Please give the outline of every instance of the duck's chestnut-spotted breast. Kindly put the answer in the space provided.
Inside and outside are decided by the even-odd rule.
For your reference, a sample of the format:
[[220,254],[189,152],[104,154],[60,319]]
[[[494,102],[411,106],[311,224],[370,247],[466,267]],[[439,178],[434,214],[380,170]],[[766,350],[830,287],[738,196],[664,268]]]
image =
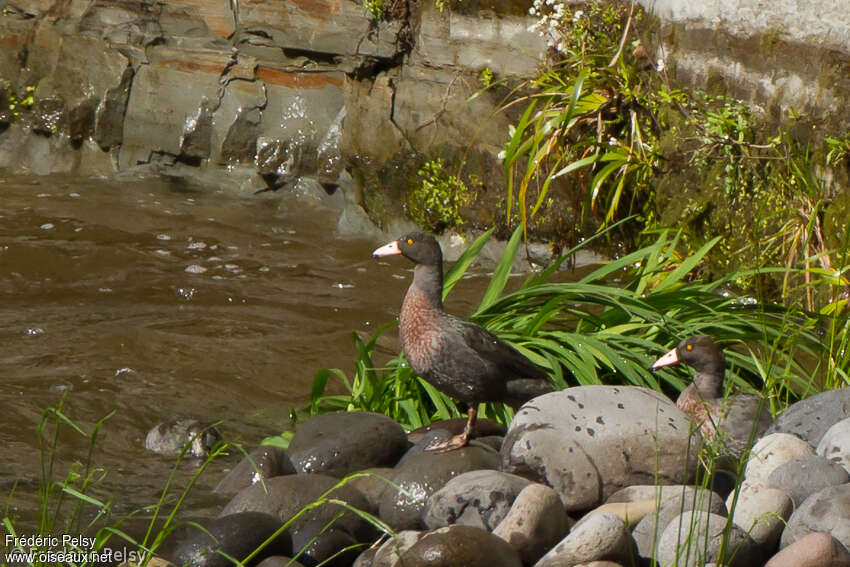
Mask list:
[[400,337],[402,348],[409,363],[415,372],[421,375],[426,373],[431,366],[441,347],[441,336],[439,324],[439,313],[430,305],[426,294],[422,290],[410,288],[405,296],[399,318],[400,326]]

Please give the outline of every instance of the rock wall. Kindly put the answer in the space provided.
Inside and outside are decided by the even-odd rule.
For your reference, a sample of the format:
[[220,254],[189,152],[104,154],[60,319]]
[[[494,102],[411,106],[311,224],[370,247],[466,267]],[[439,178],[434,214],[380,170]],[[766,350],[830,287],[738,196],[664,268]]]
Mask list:
[[[545,44],[529,30],[528,0],[463,0],[441,13],[431,0],[387,0],[388,17],[376,22],[353,0],[0,0],[0,91],[21,92],[34,85],[36,102],[31,112],[0,110],[0,170],[39,173],[109,174],[143,167],[249,190],[281,186],[298,177],[311,176],[332,188],[346,167],[356,180],[357,199],[380,224],[402,214],[407,192],[425,158],[443,157],[452,168],[463,162],[466,177],[479,180],[477,192],[490,206],[468,211],[470,219],[488,225],[504,210],[497,206],[505,194],[502,167],[498,159],[512,115],[497,111],[505,93],[496,89],[470,99],[481,87],[478,74],[487,67],[497,76],[532,74],[543,59]],[[657,56],[678,81],[718,89],[754,103],[780,118],[792,108],[837,131],[850,128],[850,11],[842,0],[813,3],[802,0],[716,0],[700,3],[683,0],[641,0],[647,10],[655,12],[659,24],[653,36]]]
[[389,4],[389,17],[376,23],[361,3],[345,0],[165,0],[156,3],[125,0],[0,0],[0,87],[17,94],[34,85],[36,103],[30,112],[6,110],[0,117],[0,168],[14,172],[100,174],[142,167],[168,168],[168,173],[209,180],[216,175],[248,190],[280,186],[299,176],[314,176],[329,187],[335,184],[344,165],[349,165],[377,216],[397,214],[399,208],[380,204],[401,203],[409,172],[436,151],[458,156],[474,138],[481,168],[488,177],[500,169],[495,156],[504,140],[508,119],[493,113],[501,99],[492,92],[467,103],[469,96],[482,87],[476,75],[486,67],[498,75],[532,73],[543,56],[544,44],[529,30],[525,9],[469,6],[465,12],[439,12],[431,1],[397,0]]
[[812,121],[807,126],[826,127],[834,133],[850,129],[850,5],[844,0],[713,0],[702,2],[683,0],[640,0],[641,4],[659,18],[661,24],[657,38],[657,55],[679,82],[729,94],[763,109],[768,115],[781,120],[791,111]]

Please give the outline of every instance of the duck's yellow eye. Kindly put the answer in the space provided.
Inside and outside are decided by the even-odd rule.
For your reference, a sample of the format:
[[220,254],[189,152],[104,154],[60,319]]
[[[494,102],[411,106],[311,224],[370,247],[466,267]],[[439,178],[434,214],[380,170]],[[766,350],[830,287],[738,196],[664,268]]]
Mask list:
[[407,242],[408,245],[412,245],[414,242],[412,238],[408,238],[406,242]]
[[690,345],[690,344],[686,346],[686,350],[689,351],[691,351],[693,349],[693,345]]

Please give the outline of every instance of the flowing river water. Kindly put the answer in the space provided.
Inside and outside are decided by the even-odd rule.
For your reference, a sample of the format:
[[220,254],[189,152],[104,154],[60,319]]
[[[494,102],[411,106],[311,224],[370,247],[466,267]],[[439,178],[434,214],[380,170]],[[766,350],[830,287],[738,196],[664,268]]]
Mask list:
[[[107,412],[116,411],[99,432],[92,461],[102,469],[102,478],[92,492],[99,497],[115,496],[114,513],[119,517],[157,501],[175,461],[144,450],[145,433],[158,422],[183,414],[208,422],[221,421],[224,438],[244,442],[247,447],[288,427],[290,408],[306,404],[315,371],[329,366],[352,371],[355,354],[350,332],[365,334],[396,317],[412,268],[407,261],[378,262],[369,256],[378,243],[372,238],[338,237],[335,215],[287,191],[257,196],[194,187],[159,179],[113,180],[49,177],[0,179],[0,322],[0,408],[0,437],[5,452],[0,467],[0,488],[9,499],[9,511],[24,526],[34,524],[42,454],[36,430],[44,411],[66,397],[64,412],[87,433]],[[240,454],[213,463],[201,477],[188,505],[199,517],[215,515],[220,502],[210,491]],[[56,450],[55,478],[64,478],[74,462],[86,459],[88,440],[64,426]],[[472,277],[453,291],[449,309],[466,315],[483,292],[487,278]],[[182,487],[197,470],[197,464],[187,460],[178,467],[177,485]],[[379,343],[386,356],[398,349],[394,330]]]

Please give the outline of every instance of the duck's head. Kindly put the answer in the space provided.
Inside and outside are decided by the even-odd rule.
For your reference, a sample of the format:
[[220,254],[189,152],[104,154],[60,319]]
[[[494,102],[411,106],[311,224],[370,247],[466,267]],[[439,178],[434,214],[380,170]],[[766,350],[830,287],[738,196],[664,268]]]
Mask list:
[[652,366],[652,370],[681,363],[691,367],[699,373],[705,373],[721,371],[725,366],[725,359],[720,347],[710,336],[696,335],[683,340],[673,349],[654,362]]
[[426,265],[440,265],[442,261],[442,255],[440,245],[432,235],[421,232],[412,232],[377,249],[372,253],[373,257],[378,258],[395,255],[402,255],[417,264]]

